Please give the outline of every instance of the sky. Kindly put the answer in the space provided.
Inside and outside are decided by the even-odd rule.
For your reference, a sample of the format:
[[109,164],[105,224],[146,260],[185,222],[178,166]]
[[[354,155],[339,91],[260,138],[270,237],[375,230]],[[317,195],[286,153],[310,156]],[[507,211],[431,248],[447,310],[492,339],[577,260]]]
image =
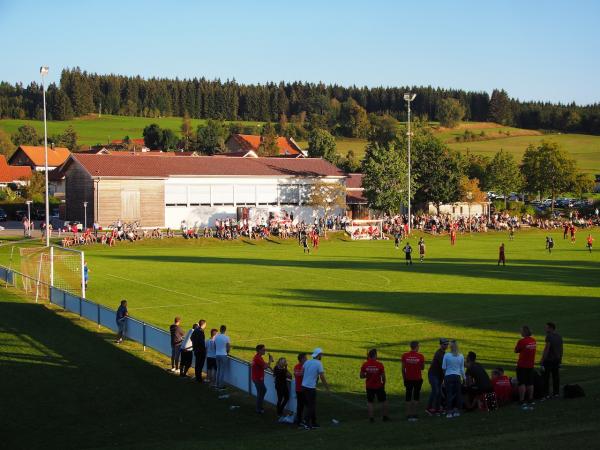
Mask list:
[[58,81],[63,68],[78,66],[89,72],[179,78],[198,77],[232,79],[245,83],[263,83],[271,81],[305,81],[367,86],[429,85],[439,87],[491,92],[495,88],[505,88],[513,98],[583,104],[600,103],[600,0],[569,0],[471,1],[453,0],[403,1],[369,0],[237,1],[173,0],[169,1],[105,0],[52,1],[0,0],[0,80],[13,83],[39,80],[39,66],[50,66],[49,81]]

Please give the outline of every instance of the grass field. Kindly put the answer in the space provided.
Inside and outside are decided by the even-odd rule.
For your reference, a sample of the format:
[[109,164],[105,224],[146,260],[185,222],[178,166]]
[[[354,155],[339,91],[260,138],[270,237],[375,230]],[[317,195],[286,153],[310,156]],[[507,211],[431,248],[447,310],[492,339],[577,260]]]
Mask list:
[[[143,127],[156,122],[162,128],[168,128],[179,134],[182,121],[181,117],[172,117],[152,118],[106,115],[99,117],[95,115],[88,116],[67,121],[48,121],[48,135],[62,133],[70,124],[74,127],[78,135],[78,144],[86,146],[98,144],[106,144],[112,140],[121,139],[126,136],[132,138],[142,138]],[[10,134],[15,133],[18,128],[26,123],[37,129],[39,135],[43,136],[43,122],[34,120],[8,119],[1,119],[0,128]],[[207,121],[202,119],[191,119],[193,129]],[[250,122],[238,121],[244,125],[258,125],[260,122]]]
[[[598,418],[600,347],[600,253],[587,254],[582,230],[577,245],[564,244],[559,233],[553,233],[557,244],[552,256],[544,252],[544,231],[519,232],[511,243],[504,234],[461,236],[453,249],[445,238],[427,237],[427,260],[407,268],[390,241],[354,242],[334,233],[315,254],[304,255],[294,241],[239,241],[235,242],[167,240],[84,248],[92,275],[87,297],[114,308],[121,298],[128,298],[131,315],[166,329],[175,314],[182,316],[185,327],[203,317],[211,327],[226,323],[232,339],[233,354],[249,360],[257,343],[265,343],[274,357],[285,356],[292,360],[297,352],[321,346],[325,352],[324,365],[337,397],[322,395],[322,425],[315,446],[322,448],[343,448],[352,440],[354,448],[395,447],[404,439],[409,448],[457,448],[475,444],[505,448],[525,438],[529,447],[543,448],[551,438],[555,448],[568,448],[600,437]],[[34,387],[24,398],[51,384],[74,385],[75,392],[56,396],[71,409],[84,411],[81,435],[93,422],[87,415],[103,417],[103,427],[113,431],[128,428],[151,449],[169,440],[168,431],[183,422],[191,426],[207,419],[203,410],[213,411],[217,420],[236,425],[236,434],[218,442],[230,448],[256,448],[268,441],[284,439],[287,448],[299,447],[317,438],[279,427],[265,436],[273,417],[253,418],[247,399],[232,400],[243,406],[236,418],[211,392],[191,389],[146,363],[167,364],[163,359],[139,352],[133,344],[123,348],[110,347],[107,336],[91,336],[80,331],[81,321],[66,321],[11,296],[0,302],[1,350],[4,360],[0,369],[18,377],[1,387],[15,393],[21,381]],[[581,401],[557,401],[541,405],[530,415],[510,406],[491,416],[475,413],[453,422],[454,435],[439,431],[442,419],[427,419],[418,424],[368,425],[364,420],[362,385],[356,374],[367,348],[378,347],[388,375],[394,419],[403,417],[399,359],[410,340],[419,339],[428,362],[441,336],[459,339],[463,353],[473,350],[487,369],[502,364],[512,375],[516,357],[512,351],[521,324],[529,323],[540,341],[542,326],[547,319],[556,321],[565,340],[564,382],[579,382],[589,395]],[[136,405],[151,412],[143,432],[134,424],[139,411],[126,419],[118,420]],[[506,242],[508,266],[496,267],[495,259],[500,241]],[[195,441],[186,429],[171,447],[191,448]],[[188,418],[190,396],[202,406],[198,417]],[[57,406],[48,399],[48,428],[61,420],[51,413]],[[118,390],[121,382],[127,392],[124,406],[112,391]],[[98,431],[92,433],[98,447],[111,445]],[[342,420],[339,427],[327,425],[330,416]],[[85,403],[96,395],[103,400],[93,407]],[[16,430],[27,425],[13,419],[8,424]],[[26,437],[41,440],[44,428]],[[161,420],[169,422],[162,431],[155,423]],[[179,402],[170,405],[166,392]],[[18,409],[27,412],[27,406],[19,403]]]

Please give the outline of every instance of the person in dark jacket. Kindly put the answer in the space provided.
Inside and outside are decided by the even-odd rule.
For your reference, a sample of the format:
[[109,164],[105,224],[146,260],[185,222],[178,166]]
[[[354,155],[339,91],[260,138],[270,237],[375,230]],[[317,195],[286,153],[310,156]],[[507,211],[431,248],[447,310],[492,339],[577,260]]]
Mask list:
[[440,402],[441,404],[441,388],[444,377],[444,373],[442,366],[443,359],[449,344],[449,340],[445,338],[439,339],[440,347],[435,353],[428,372],[428,378],[431,388],[431,392],[429,397],[428,404],[426,411],[429,415],[441,414]]
[[288,383],[288,380],[291,380],[291,375],[288,369],[288,364],[286,358],[283,357],[278,359],[277,363],[273,370],[274,379],[276,392],[277,392],[277,414],[281,422],[286,416],[284,415],[285,407],[289,400],[290,395]]
[[[543,369],[543,384],[544,382],[543,394],[546,399],[555,398],[559,396],[560,385],[559,370],[563,356],[563,339],[556,331],[556,325],[552,322],[547,322],[545,328],[546,334],[545,345],[540,362]],[[552,377],[553,385],[552,395],[550,393],[550,377]]]
[[181,318],[177,316],[174,320],[174,322],[170,327],[171,347],[172,351],[171,356],[171,367],[170,371],[175,372],[179,370],[179,366],[180,350],[183,339],[185,333],[183,329],[180,325],[181,322]]
[[195,380],[198,382],[202,382],[202,371],[206,357],[206,352],[205,335],[204,330],[206,327],[206,320],[202,319],[198,323],[198,327],[193,331],[191,338],[193,347],[193,351],[195,360]]

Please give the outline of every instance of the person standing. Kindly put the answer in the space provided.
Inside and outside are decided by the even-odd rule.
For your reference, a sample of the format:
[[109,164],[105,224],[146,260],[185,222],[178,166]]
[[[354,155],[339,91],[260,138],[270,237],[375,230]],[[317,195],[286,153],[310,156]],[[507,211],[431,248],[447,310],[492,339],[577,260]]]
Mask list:
[[[534,402],[533,403],[534,387],[534,371],[536,348],[536,340],[532,337],[532,333],[528,325],[524,325],[521,330],[521,339],[516,343],[515,352],[519,354],[517,364],[516,372],[518,384],[520,406],[524,410],[533,410]],[[525,398],[527,393],[527,401]]]
[[304,363],[303,369],[302,388],[304,396],[306,410],[305,423],[305,429],[312,429],[319,428],[316,417],[316,401],[317,391],[316,389],[319,378],[326,390],[329,390],[329,386],[325,377],[324,370],[321,360],[322,360],[323,352],[321,348],[316,348],[312,354],[312,359]]
[[464,358],[459,349],[457,341],[453,340],[450,344],[450,352],[445,354],[442,363],[442,368],[445,374],[444,383],[446,388],[447,406],[447,411],[446,418],[460,417],[460,410],[462,406],[461,383],[465,376],[464,365]]
[[182,319],[178,316],[174,318],[174,323],[170,326],[171,350],[171,367],[170,371],[174,373],[179,369],[180,350],[183,339],[185,333],[180,325]]
[[277,363],[273,369],[274,382],[277,395],[277,413],[280,422],[284,422],[288,419],[284,412],[290,397],[290,393],[288,384],[288,380],[291,379],[291,374],[289,373],[287,359],[282,357],[278,359]]
[[[559,396],[560,384],[559,369],[562,362],[563,352],[563,339],[556,331],[556,325],[552,322],[547,322],[545,326],[546,336],[545,341],[545,345],[540,362],[543,369],[544,395],[546,399],[555,398]],[[550,377],[552,377],[553,387],[552,395],[550,395],[549,388]]]
[[218,330],[214,328],[210,332],[210,338],[206,340],[205,344],[206,352],[207,379],[207,380],[211,385],[216,387],[216,375],[217,371],[216,354],[216,348],[215,339],[217,335]]
[[454,246],[456,242],[456,230],[454,226],[452,226],[451,229],[450,234],[451,242],[451,246]]
[[193,349],[192,336],[194,331],[198,328],[198,324],[194,323],[192,327],[186,334],[182,340],[180,351],[180,377],[187,377],[187,373],[192,364],[193,354]]
[[116,322],[118,330],[117,336],[116,343],[122,343],[126,333],[127,318],[128,316],[127,300],[121,300],[120,305],[117,310],[116,315]]
[[587,244],[586,245],[590,254],[592,253],[593,243],[594,240],[591,234],[588,234],[587,240]]
[[294,367],[294,377],[295,383],[296,403],[297,401],[296,409],[296,413],[295,424],[303,428],[304,422],[304,418],[303,416],[305,403],[304,398],[302,387],[303,371],[303,366],[307,359],[306,353],[299,353],[297,358],[298,362]]
[[432,416],[437,414],[441,414],[442,411],[440,407],[441,401],[441,389],[444,376],[444,370],[442,369],[443,359],[449,344],[449,340],[445,338],[440,338],[439,342],[440,346],[434,355],[428,371],[428,378],[431,390],[426,411],[426,413]]
[[405,254],[406,265],[408,266],[409,264],[412,265],[412,246],[411,248],[410,243],[407,242],[407,243],[403,249],[403,250]]
[[204,330],[206,327],[206,320],[202,319],[198,323],[198,327],[195,328],[192,334],[191,338],[193,349],[195,364],[194,368],[195,374],[195,380],[198,382],[202,382],[202,372],[207,353],[206,350],[205,335]]
[[421,237],[418,243],[419,249],[420,262],[423,262],[424,260],[426,249],[425,243],[423,237]]
[[86,260],[84,263],[84,282],[86,290],[88,286],[89,276],[89,270],[88,265]]
[[367,399],[367,404],[368,414],[370,422],[374,423],[374,408],[373,404],[376,397],[378,402],[382,404],[382,411],[383,421],[389,421],[387,396],[385,389],[386,378],[384,366],[381,362],[377,360],[377,349],[371,349],[368,353],[368,359],[362,364],[360,372],[360,378],[365,380]]
[[217,334],[214,340],[215,344],[215,354],[217,366],[216,387],[220,390],[225,389],[225,377],[228,366],[228,357],[231,349],[229,336],[226,335],[226,325],[221,325],[219,334]]
[[405,398],[406,406],[407,420],[413,422],[418,420],[417,410],[420,397],[420,393],[423,382],[422,375],[422,370],[424,370],[424,356],[419,351],[419,341],[412,341],[410,344],[410,351],[403,354],[401,358],[402,370],[402,375],[406,392]]
[[266,353],[266,347],[262,344],[256,345],[256,353],[251,364],[251,378],[256,390],[256,411],[259,415],[264,413],[263,403],[267,390],[264,381],[264,374],[266,367],[270,369],[273,359],[271,355],[268,356],[268,363],[264,361],[263,357]]
[[501,262],[504,267],[505,265],[505,248],[504,243],[502,243],[499,248],[499,256],[498,261],[498,265],[499,267]]

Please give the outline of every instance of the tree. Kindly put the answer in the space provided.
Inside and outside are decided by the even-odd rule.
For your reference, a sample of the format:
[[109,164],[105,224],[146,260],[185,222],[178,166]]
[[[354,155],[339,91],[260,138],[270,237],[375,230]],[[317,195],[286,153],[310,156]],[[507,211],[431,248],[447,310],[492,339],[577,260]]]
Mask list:
[[73,126],[69,125],[60,135],[56,136],[54,143],[57,146],[67,147],[72,152],[78,150],[77,140],[78,136]]
[[181,129],[183,144],[185,150],[188,150],[193,139],[193,131],[189,114],[186,111],[182,120]]
[[574,184],[573,188],[573,192],[578,196],[576,197],[582,198],[585,193],[593,192],[595,186],[595,182],[594,177],[590,174],[581,172],[576,175]]
[[12,137],[12,141],[16,146],[25,145],[39,145],[41,140],[36,131],[32,126],[28,125],[23,125],[18,128],[16,133]]
[[489,104],[489,111],[488,120],[494,122],[504,125],[512,125],[512,113],[510,100],[506,91],[495,89],[492,93]]
[[159,125],[154,123],[145,127],[142,134],[143,134],[144,142],[145,146],[153,150],[161,149],[162,131]]
[[461,122],[465,115],[465,109],[457,99],[451,98],[445,98],[440,101],[438,105],[437,116],[440,123],[443,127],[452,128],[456,127]]
[[490,158],[486,156],[482,155],[475,154],[467,152],[465,160],[466,167],[465,169],[466,175],[470,178],[476,178],[479,180],[481,189],[488,190],[489,186],[487,179],[486,171],[488,166],[490,162]]
[[267,122],[263,127],[261,134],[260,144],[258,150],[258,155],[262,157],[279,156],[279,148],[277,142],[277,135],[274,127],[271,122]]
[[490,189],[500,193],[504,196],[506,210],[508,197],[511,192],[518,192],[523,186],[523,177],[515,160],[512,154],[501,150],[497,152],[486,168],[486,184]]
[[556,196],[573,188],[576,181],[576,164],[574,159],[563,149],[556,142],[542,141],[539,146],[530,145],[525,152],[521,168],[522,173],[525,179],[525,184],[528,191],[534,193],[538,192],[544,195],[549,194],[552,200],[551,209],[553,212]]
[[198,126],[196,136],[196,146],[198,150],[205,154],[210,155],[223,152],[225,151],[225,139],[229,133],[229,132],[224,122],[215,120],[209,119],[205,125]]
[[365,158],[362,165],[364,193],[371,208],[393,215],[400,212],[402,207],[407,201],[406,195],[407,191],[407,161],[405,153],[401,148],[393,144],[389,146],[384,146],[372,141],[367,147]]
[[310,131],[308,139],[308,155],[312,158],[323,158],[336,165],[340,158],[336,150],[336,140],[328,131],[321,129],[314,129]]
[[368,135],[368,140],[371,142],[375,142],[381,145],[387,145],[398,137],[398,130],[399,124],[397,120],[387,114],[382,116],[372,114],[369,116],[370,124],[370,129]]
[[347,173],[355,173],[360,171],[361,167],[361,162],[356,156],[353,150],[349,149],[345,157],[340,159],[342,160],[338,162],[338,166]]
[[325,221],[329,217],[330,213],[337,208],[344,208],[346,204],[346,190],[345,186],[338,182],[328,182],[320,181],[311,185],[310,192],[309,203],[314,206],[323,209]]
[[50,108],[51,113],[54,120],[68,120],[72,119],[74,115],[72,107],[69,98],[62,89],[57,89],[55,92],[54,98]]
[[29,200],[34,200],[34,197],[42,196],[45,192],[45,173],[37,171],[32,171],[32,175],[27,185],[24,190],[25,197]]
[[10,137],[4,130],[0,130],[0,154],[5,156],[8,160],[15,150],[15,146]]
[[365,138],[367,136],[369,129],[369,122],[366,110],[357,103],[353,98],[350,98],[343,103],[340,112],[340,122],[342,131],[344,136],[351,137]]
[[170,129],[163,129],[161,133],[160,144],[160,149],[167,151],[176,150],[178,146],[179,140],[176,134]]

